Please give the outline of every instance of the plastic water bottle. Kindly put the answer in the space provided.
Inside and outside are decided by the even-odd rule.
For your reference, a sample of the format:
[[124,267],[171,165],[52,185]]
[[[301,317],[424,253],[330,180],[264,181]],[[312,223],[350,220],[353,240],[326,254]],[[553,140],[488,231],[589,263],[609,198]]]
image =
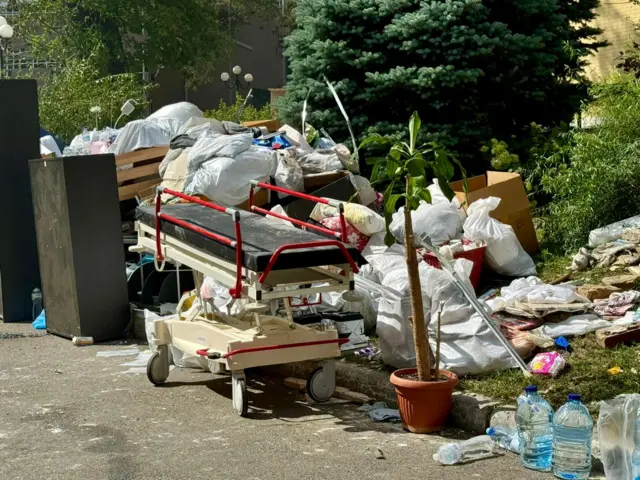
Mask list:
[[556,477],[563,479],[580,480],[589,478],[591,470],[591,448],[593,429],[593,420],[587,409],[580,401],[580,394],[570,394],[567,403],[558,410],[554,418],[553,459],[553,472]]
[[444,465],[451,465],[470,460],[486,456],[494,452],[495,443],[490,436],[485,435],[472,438],[461,443],[454,443],[442,445],[439,449],[437,453],[433,455],[433,459]]
[[40,289],[36,287],[32,292],[31,296],[32,302],[32,322],[39,316],[42,311],[42,293]]
[[634,424],[634,439],[635,447],[634,451],[632,455],[632,478],[635,480],[640,480],[640,414],[638,418]]
[[553,410],[549,403],[538,394],[536,386],[528,386],[516,412],[516,419],[520,443],[521,454],[521,461],[526,468],[542,471],[551,471],[553,432]]
[[520,453],[520,442],[517,429],[513,428],[508,428],[500,426],[495,427],[491,427],[486,430],[486,434],[490,436],[501,448],[511,451],[515,453]]

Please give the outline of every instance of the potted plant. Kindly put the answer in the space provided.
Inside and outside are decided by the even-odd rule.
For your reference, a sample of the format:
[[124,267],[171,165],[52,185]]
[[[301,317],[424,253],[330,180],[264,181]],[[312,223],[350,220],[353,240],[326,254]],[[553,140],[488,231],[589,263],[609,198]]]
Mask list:
[[[389,182],[384,194],[384,211],[387,228],[385,243],[390,246],[396,241],[389,228],[396,205],[400,199],[404,199],[404,239],[412,314],[410,318],[416,355],[416,368],[403,369],[393,372],[390,381],[395,387],[400,412],[404,427],[413,433],[429,433],[443,428],[451,407],[451,396],[458,379],[454,373],[439,369],[439,360],[432,366],[432,359],[425,322],[420,281],[411,214],[419,206],[421,201],[431,203],[431,196],[427,186],[427,179],[435,177],[443,193],[450,201],[455,195],[449,185],[455,173],[454,165],[458,166],[466,182],[466,174],[459,161],[434,141],[417,146],[421,123],[419,115],[415,111],[409,122],[409,144],[375,134],[362,141],[361,147],[376,144],[389,150],[385,157],[368,159],[368,164],[373,165],[371,183]],[[401,187],[404,193],[394,193],[397,187]]]

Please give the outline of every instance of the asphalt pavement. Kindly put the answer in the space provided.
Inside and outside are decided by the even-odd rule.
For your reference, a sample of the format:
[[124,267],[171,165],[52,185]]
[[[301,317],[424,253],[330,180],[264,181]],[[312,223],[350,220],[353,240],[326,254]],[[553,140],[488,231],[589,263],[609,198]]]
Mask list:
[[134,360],[136,356],[96,357],[97,352],[126,349],[130,344],[76,347],[68,340],[37,332],[29,325],[0,323],[0,479],[111,480],[181,479],[234,480],[376,479],[469,480],[474,478],[516,480],[552,479],[552,475],[525,470],[511,453],[462,465],[443,467],[431,458],[441,444],[465,438],[461,432],[453,430],[430,436],[405,433],[399,425],[377,424],[351,404],[309,405],[302,394],[285,388],[280,381],[249,373],[250,418],[240,418],[231,407],[230,377],[186,369],[173,369],[165,386],[153,387],[143,373],[126,373],[133,368],[121,365]]

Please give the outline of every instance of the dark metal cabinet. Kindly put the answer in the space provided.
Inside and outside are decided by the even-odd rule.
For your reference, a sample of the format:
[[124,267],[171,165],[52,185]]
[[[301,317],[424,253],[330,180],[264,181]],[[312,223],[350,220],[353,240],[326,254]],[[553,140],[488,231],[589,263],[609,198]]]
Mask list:
[[115,163],[114,155],[94,155],[89,156],[34,160],[30,161],[30,171],[42,284],[48,331],[64,337],[91,336],[97,342],[123,338],[130,318]]
[[37,86],[35,80],[0,80],[0,315],[4,322],[19,322],[30,321],[32,316],[31,291],[40,285],[40,280],[29,176],[28,160],[40,156]]

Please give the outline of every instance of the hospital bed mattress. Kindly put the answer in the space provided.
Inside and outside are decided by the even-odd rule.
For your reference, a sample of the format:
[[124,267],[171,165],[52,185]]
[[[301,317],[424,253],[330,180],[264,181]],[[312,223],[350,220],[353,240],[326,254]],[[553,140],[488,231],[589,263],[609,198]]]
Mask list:
[[[240,225],[242,238],[243,266],[253,271],[263,272],[275,251],[283,245],[326,240],[328,237],[286,225],[279,221],[249,212],[240,211]],[[233,219],[230,215],[196,204],[163,205],[161,212],[235,241],[235,228]],[[280,270],[341,264],[348,263],[338,247],[316,247],[304,249],[283,251],[272,270]],[[236,249],[228,246],[197,233],[164,220],[162,224],[162,231],[167,234],[226,261],[236,263]],[[136,217],[138,221],[155,229],[155,206],[143,206],[136,209]],[[347,250],[355,261],[359,256],[357,249],[349,245],[345,244]]]

